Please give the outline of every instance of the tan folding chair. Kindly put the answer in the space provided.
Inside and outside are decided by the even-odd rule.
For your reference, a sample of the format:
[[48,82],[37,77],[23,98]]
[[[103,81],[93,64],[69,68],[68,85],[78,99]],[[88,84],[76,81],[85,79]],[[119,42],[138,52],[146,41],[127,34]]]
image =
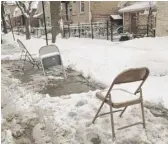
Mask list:
[[[110,87],[108,91],[104,91],[98,92],[96,93],[96,97],[103,101],[94,118],[92,122],[93,123],[95,122],[96,118],[103,115],[110,114],[111,116],[111,121],[112,133],[113,139],[115,136],[113,113],[116,112],[122,111],[120,115],[120,118],[128,106],[134,105],[137,104],[141,104],[142,118],[143,121],[141,122],[137,122],[137,123],[126,126],[117,129],[119,130],[133,126],[138,124],[142,124],[145,129],[145,121],[143,104],[142,89],[143,88],[141,88],[147,78],[149,74],[149,69],[144,67],[142,68],[136,68],[127,70],[121,73],[115,78]],[[125,83],[138,82],[136,81],[141,81],[140,85],[138,87],[134,93],[129,92],[123,89],[112,89],[114,85],[119,84]],[[110,107],[110,112],[99,114],[100,111],[104,104],[104,103],[108,104]],[[121,108],[124,107],[124,109],[120,110],[113,111],[112,108]],[[137,96],[138,93],[140,93],[140,96]]]

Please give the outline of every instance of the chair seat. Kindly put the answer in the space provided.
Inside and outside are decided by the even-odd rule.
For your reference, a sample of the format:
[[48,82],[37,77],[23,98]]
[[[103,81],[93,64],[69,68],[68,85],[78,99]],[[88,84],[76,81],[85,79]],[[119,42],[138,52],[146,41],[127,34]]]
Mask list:
[[[112,105],[112,107],[116,108],[125,107],[133,104],[137,104],[141,102],[141,100],[142,100],[140,96],[136,95],[134,95],[134,94],[127,91],[123,89],[112,89],[110,95],[111,93],[111,97],[112,101],[109,101],[109,98],[108,98],[104,101],[110,105]],[[96,93],[96,97],[103,101],[104,100],[107,93],[107,91],[101,91]]]

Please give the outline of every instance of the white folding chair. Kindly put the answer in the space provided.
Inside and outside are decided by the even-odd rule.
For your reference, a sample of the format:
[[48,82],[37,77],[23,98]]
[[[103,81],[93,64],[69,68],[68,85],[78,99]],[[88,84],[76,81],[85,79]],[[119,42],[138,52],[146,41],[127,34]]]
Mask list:
[[22,50],[21,53],[20,60],[23,61],[24,65],[23,66],[23,71],[24,69],[25,63],[26,61],[32,64],[34,66],[32,67],[37,66],[39,69],[39,66],[37,62],[36,60],[35,62],[35,60],[29,52],[23,43],[18,39],[17,40],[17,41],[19,45],[19,46]]
[[62,69],[64,75],[64,79],[66,79],[67,78],[63,64],[60,52],[57,46],[55,45],[49,45],[41,47],[39,51],[39,55],[41,62],[43,70],[44,75],[46,75],[45,69],[50,67],[59,65],[63,68]]

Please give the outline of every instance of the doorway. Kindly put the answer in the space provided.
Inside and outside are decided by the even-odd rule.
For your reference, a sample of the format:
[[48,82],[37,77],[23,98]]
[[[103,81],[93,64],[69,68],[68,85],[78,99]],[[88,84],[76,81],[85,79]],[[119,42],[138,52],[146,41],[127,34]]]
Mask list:
[[134,33],[135,35],[137,27],[136,26],[136,13],[132,13],[130,14],[131,18],[131,33]]

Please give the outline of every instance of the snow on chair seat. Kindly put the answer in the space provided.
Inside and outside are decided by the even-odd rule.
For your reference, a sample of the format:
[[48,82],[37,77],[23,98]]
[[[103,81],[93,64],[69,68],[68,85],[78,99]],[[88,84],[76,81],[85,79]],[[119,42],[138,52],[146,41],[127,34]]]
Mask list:
[[57,55],[60,55],[59,52],[56,52],[47,54],[41,56],[41,58],[45,58]]
[[49,46],[44,46],[40,48],[39,52],[39,56],[41,60],[42,67],[43,69],[44,75],[46,75],[45,69],[47,69],[47,68],[60,65],[62,68],[63,73],[64,75],[64,79],[66,79],[66,75],[63,65],[62,59],[60,53],[60,52],[57,46],[53,45],[47,45]]
[[[138,103],[142,100],[141,99],[139,95],[136,95],[126,90],[122,89],[112,89],[110,93],[113,97],[112,96],[112,101],[109,101],[109,99],[106,99],[109,104],[112,105],[113,105],[114,108],[119,108],[124,106],[128,104],[128,105]],[[106,95],[107,91],[103,91],[101,92],[102,91],[96,93],[96,97],[100,99],[100,100],[104,100]]]

